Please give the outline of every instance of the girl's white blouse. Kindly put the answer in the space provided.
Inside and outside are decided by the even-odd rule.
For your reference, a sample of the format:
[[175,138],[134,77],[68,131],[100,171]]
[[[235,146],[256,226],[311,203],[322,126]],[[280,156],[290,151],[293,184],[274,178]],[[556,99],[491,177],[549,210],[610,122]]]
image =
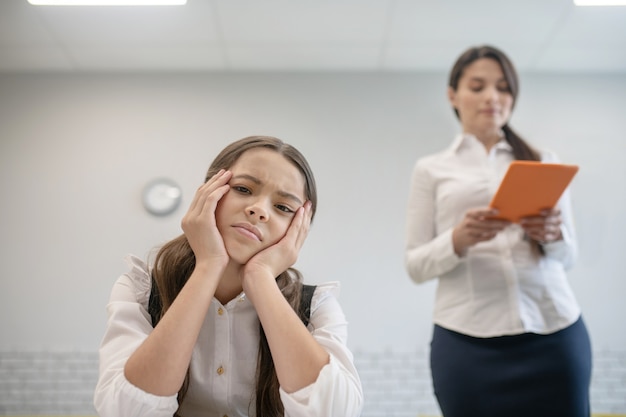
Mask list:
[[[243,293],[225,305],[213,298],[193,352],[190,367],[190,387],[180,412],[183,417],[224,417],[255,416],[254,404],[255,380],[259,340],[259,320],[254,308]],[[152,330],[151,320],[147,308],[151,285],[149,267],[137,257],[129,256],[130,271],[120,277],[114,285],[107,308],[108,318],[105,334],[99,352],[100,360],[99,377],[94,396],[94,405],[100,417],[171,417],[178,407],[176,396],[160,397],[143,391],[129,382],[124,375],[124,366],[129,357],[139,346]],[[317,342],[326,349],[331,359],[322,369],[315,383],[290,394],[280,389],[280,394],[285,410],[285,416],[292,417],[358,416],[362,410],[363,396],[361,383],[350,352],[347,347],[347,322],[337,299],[339,284],[334,281],[317,286],[311,302],[311,312],[309,330]]]

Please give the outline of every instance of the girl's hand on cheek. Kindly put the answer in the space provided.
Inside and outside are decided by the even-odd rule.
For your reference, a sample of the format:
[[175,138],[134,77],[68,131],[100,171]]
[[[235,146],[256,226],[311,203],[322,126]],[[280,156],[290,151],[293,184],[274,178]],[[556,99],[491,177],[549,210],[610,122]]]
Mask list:
[[251,286],[251,281],[264,278],[271,279],[273,282],[277,276],[295,264],[300,251],[308,234],[310,226],[312,213],[311,206],[311,202],[307,201],[304,205],[298,209],[289,226],[284,236],[276,243],[266,248],[252,257],[245,265],[242,272],[242,282],[244,291],[248,292]]
[[203,262],[217,262],[221,267],[225,267],[228,261],[228,257],[223,240],[216,224],[215,212],[219,201],[229,190],[228,182],[233,174],[229,171],[221,170],[198,189],[190,206],[181,223],[182,228],[196,258],[196,265]]

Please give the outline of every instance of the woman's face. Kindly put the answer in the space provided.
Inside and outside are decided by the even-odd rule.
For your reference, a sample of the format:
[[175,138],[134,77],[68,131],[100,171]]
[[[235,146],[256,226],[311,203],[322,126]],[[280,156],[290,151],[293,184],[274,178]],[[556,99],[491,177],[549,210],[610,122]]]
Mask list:
[[509,120],[514,100],[500,65],[496,60],[488,58],[480,58],[469,65],[464,69],[455,92],[452,88],[448,89],[449,100],[458,113],[464,132],[473,134],[479,138],[493,133],[500,130]]
[[243,265],[255,254],[279,241],[285,234],[298,208],[305,204],[305,178],[296,166],[279,153],[267,148],[253,148],[243,153],[229,169],[233,173],[229,183],[230,189],[220,201],[216,211],[217,226],[223,238],[227,252],[232,260]]

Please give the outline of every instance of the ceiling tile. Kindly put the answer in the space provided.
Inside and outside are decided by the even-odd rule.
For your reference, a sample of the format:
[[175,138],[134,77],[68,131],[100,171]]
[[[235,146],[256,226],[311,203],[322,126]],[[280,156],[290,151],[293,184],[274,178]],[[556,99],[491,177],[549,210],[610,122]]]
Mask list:
[[387,13],[391,0],[346,0],[342,1],[320,0],[305,2],[288,0],[242,1],[218,0],[216,4],[226,43],[259,41],[274,42],[327,42],[334,41],[341,42],[360,41],[381,42],[387,22]]
[[484,43],[489,39],[542,41],[549,35],[563,14],[573,7],[571,0],[535,0],[513,1],[491,0],[425,0],[421,1],[407,0],[398,0],[393,8],[391,29],[388,36],[389,40],[418,41],[434,41],[463,40],[467,46]]
[[626,7],[577,7],[568,15],[568,19],[564,21],[559,31],[555,34],[554,41],[570,45],[575,43],[589,46],[596,45],[601,45],[604,43],[624,45],[624,58],[626,58]]
[[313,44],[309,43],[295,44],[269,44],[265,43],[253,46],[238,46],[229,48],[228,57],[232,70],[241,71],[267,70],[284,71],[313,71],[320,70],[327,71],[331,70],[342,71],[376,71],[379,60],[380,48],[361,44]]

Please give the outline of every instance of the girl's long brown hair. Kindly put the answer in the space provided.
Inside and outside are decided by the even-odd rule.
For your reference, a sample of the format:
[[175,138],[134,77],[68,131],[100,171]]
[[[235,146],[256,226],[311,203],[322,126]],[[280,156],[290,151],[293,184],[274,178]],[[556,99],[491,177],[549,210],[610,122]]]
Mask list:
[[[189,278],[195,267],[195,256],[184,234],[161,246],[156,256],[152,272],[153,288],[157,290],[161,305],[160,312],[156,318],[156,323],[164,315]],[[246,150],[262,147],[270,149],[282,155],[299,169],[305,180],[305,197],[312,202],[312,215],[314,216],[317,205],[317,191],[313,174],[308,163],[302,154],[292,146],[274,137],[262,136],[251,136],[239,140],[227,146],[213,161],[205,177],[205,183],[220,170],[230,168]],[[284,410],[279,394],[279,384],[269,346],[262,327],[260,323],[260,339],[256,378],[255,403],[257,417],[276,417],[283,416]],[[289,268],[277,277],[276,281],[284,296],[295,311],[299,313],[302,284],[301,274],[295,268]],[[178,394],[179,411],[188,389],[190,377],[189,370]]]

